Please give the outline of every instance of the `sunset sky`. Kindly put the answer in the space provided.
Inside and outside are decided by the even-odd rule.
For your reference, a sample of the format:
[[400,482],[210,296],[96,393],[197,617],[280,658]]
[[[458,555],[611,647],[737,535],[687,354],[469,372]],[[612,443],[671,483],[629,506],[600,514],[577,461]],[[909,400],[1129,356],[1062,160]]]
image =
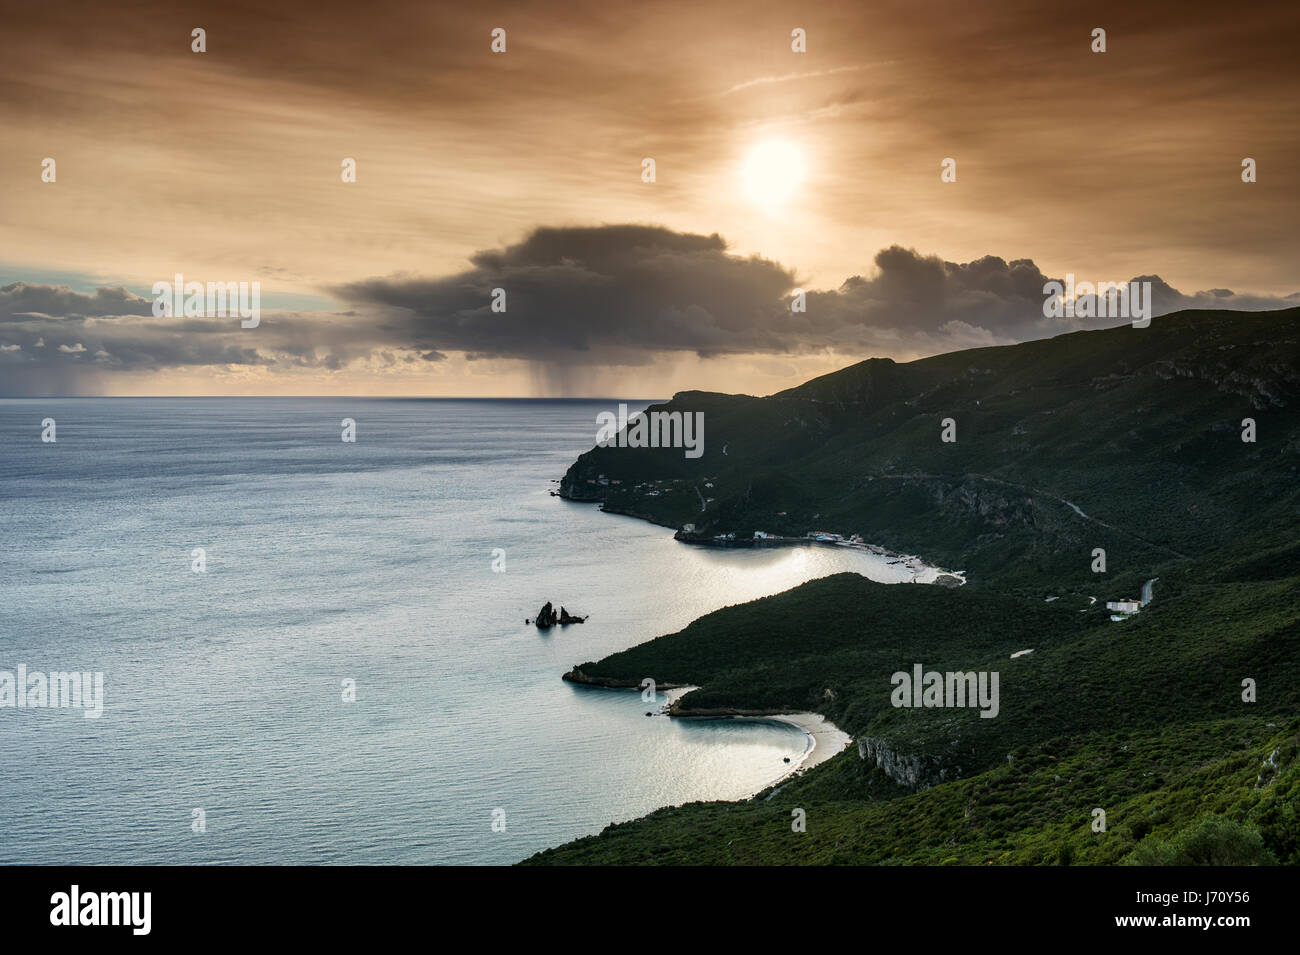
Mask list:
[[[686,388],[766,394],[871,355],[905,358],[1089,327],[1088,320],[1050,321],[1041,316],[1044,277],[1115,281],[1155,276],[1157,312],[1192,304],[1264,309],[1300,304],[1299,5],[1293,2],[1223,4],[990,2],[684,3],[20,3],[5,0],[0,55],[0,394],[348,394],[665,396]],[[179,273],[188,280],[261,282],[262,324],[242,330],[237,318],[153,318],[151,285]],[[795,286],[809,291],[806,314],[788,308]],[[490,311],[492,288],[506,288],[507,312]],[[356,159],[357,182],[340,181],[343,158]],[[1106,29],[1107,52],[1091,52],[1093,28]],[[1258,182],[1242,183],[1244,157],[1256,160]],[[940,181],[944,158],[956,159],[957,182]],[[495,27],[506,29],[506,53],[490,50]],[[190,50],[195,27],[206,30],[206,53]],[[793,29],[806,30],[806,53],[791,51]],[[655,159],[656,182],[642,182],[643,158]],[[56,160],[57,181],[42,182],[44,158]]]

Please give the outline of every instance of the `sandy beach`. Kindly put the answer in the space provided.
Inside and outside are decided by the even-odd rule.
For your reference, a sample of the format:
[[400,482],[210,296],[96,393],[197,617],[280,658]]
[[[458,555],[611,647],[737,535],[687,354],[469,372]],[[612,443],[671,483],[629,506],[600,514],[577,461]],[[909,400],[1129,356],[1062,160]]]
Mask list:
[[849,746],[852,741],[852,737],[820,714],[807,712],[766,716],[761,718],[794,725],[805,733],[806,745],[802,758],[792,763],[789,771],[773,781],[774,785],[796,774],[828,760]]
[[[796,712],[786,714],[685,716],[676,718],[732,719],[786,723],[801,730],[805,736],[805,747],[802,755],[791,762],[786,771],[765,786],[751,794],[749,798],[766,789],[779,784],[794,775],[828,760],[852,744],[852,737],[821,714],[810,712]],[[695,687],[684,687],[671,689],[664,694],[669,706]]]

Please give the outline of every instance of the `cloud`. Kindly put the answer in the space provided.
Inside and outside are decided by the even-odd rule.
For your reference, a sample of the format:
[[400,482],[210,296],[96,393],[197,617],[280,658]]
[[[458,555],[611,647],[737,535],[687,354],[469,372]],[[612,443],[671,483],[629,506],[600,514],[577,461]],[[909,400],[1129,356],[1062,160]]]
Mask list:
[[239,318],[157,318],[152,315],[152,301],[118,288],[104,288],[89,296],[64,287],[15,284],[0,288],[0,395],[99,393],[113,377],[180,368],[262,367],[276,370],[341,368],[370,354],[384,334],[364,327],[357,316],[338,317],[330,313],[263,312],[259,328],[242,329]]
[[76,292],[65,286],[34,285],[22,282],[15,282],[0,287],[0,323],[28,315],[56,316],[74,319],[91,316],[151,315],[152,300],[134,294],[120,287],[98,289],[92,296]]
[[[852,355],[887,353],[908,356],[1051,336],[1106,320],[1043,317],[1044,284],[1064,279],[1046,275],[1032,260],[986,256],[961,264],[895,245],[877,252],[871,276],[853,275],[836,290],[806,291],[806,311],[792,311],[790,299],[799,281],[793,270],[767,259],[729,254],[724,239],[648,226],[540,228],[518,244],[473,255],[469,270],[436,279],[396,276],[343,285],[332,290],[355,307],[387,309],[386,328],[401,328],[416,347],[496,358],[518,358],[575,365],[642,365],[667,353],[689,351],[704,357],[770,353],[794,354],[830,350]],[[1151,282],[1156,315],[1187,307],[1262,309],[1286,307],[1287,299],[1237,294],[1223,288],[1185,296],[1156,276],[1140,276]],[[493,289],[506,291],[506,312],[491,311]],[[1093,282],[1122,279],[1098,275]]]
[[[654,226],[619,225],[596,227],[540,228],[518,244],[474,254],[469,270],[439,278],[393,276],[334,287],[333,293],[355,306],[386,309],[386,327],[402,328],[412,346],[435,352],[458,351],[472,356],[595,364],[644,365],[659,352],[689,350],[706,356],[781,349],[788,307],[781,296],[794,285],[794,273],[769,259],[729,255],[722,237],[678,232]],[[504,290],[505,311],[493,311],[494,289]]]
[[[1047,275],[1030,259],[988,255],[961,264],[894,245],[876,252],[871,271],[850,277],[834,290],[807,290],[805,311],[790,308],[799,280],[795,270],[763,257],[734,255],[720,236],[680,232],[652,225],[538,228],[516,243],[475,253],[461,272],[435,277],[402,274],[341,285],[329,290],[348,306],[339,312],[265,312],[258,329],[240,329],[238,319],[154,318],[150,301],[120,288],[104,288],[89,296],[59,287],[13,283],[0,290],[0,393],[13,394],[89,389],[107,376],[171,368],[260,366],[275,371],[336,371],[367,361],[381,372],[449,358],[525,360],[537,389],[550,394],[574,394],[591,369],[662,364],[687,352],[704,357],[830,355],[846,363],[877,354],[903,359],[946,351],[1041,338],[1080,328],[1119,324],[1117,319],[1044,318],[1044,284],[1063,279]],[[1271,309],[1293,306],[1299,298],[1240,294],[1218,287],[1185,295],[1154,274],[1149,276],[1156,315],[1183,308]],[[504,292],[505,311],[492,310],[497,288]],[[1077,276],[1078,281],[1111,281],[1113,276]]]

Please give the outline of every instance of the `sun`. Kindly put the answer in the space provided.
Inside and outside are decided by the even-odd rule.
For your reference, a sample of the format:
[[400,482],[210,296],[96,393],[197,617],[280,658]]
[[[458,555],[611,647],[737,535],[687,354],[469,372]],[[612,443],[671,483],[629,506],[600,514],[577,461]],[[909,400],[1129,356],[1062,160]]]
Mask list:
[[745,193],[750,200],[766,208],[772,208],[786,203],[793,195],[803,180],[806,171],[803,153],[797,145],[785,140],[769,140],[756,144],[746,156],[741,169],[741,182]]

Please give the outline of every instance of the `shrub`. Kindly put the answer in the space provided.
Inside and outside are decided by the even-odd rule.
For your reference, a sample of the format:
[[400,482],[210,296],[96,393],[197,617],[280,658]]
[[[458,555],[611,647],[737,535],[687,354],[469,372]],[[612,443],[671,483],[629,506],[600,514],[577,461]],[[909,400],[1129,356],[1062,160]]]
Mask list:
[[1217,866],[1276,865],[1275,857],[1265,846],[1261,833],[1254,826],[1218,816],[1207,816],[1167,841],[1151,837],[1147,838],[1124,860],[1124,864],[1141,865],[1185,866],[1202,865]]

